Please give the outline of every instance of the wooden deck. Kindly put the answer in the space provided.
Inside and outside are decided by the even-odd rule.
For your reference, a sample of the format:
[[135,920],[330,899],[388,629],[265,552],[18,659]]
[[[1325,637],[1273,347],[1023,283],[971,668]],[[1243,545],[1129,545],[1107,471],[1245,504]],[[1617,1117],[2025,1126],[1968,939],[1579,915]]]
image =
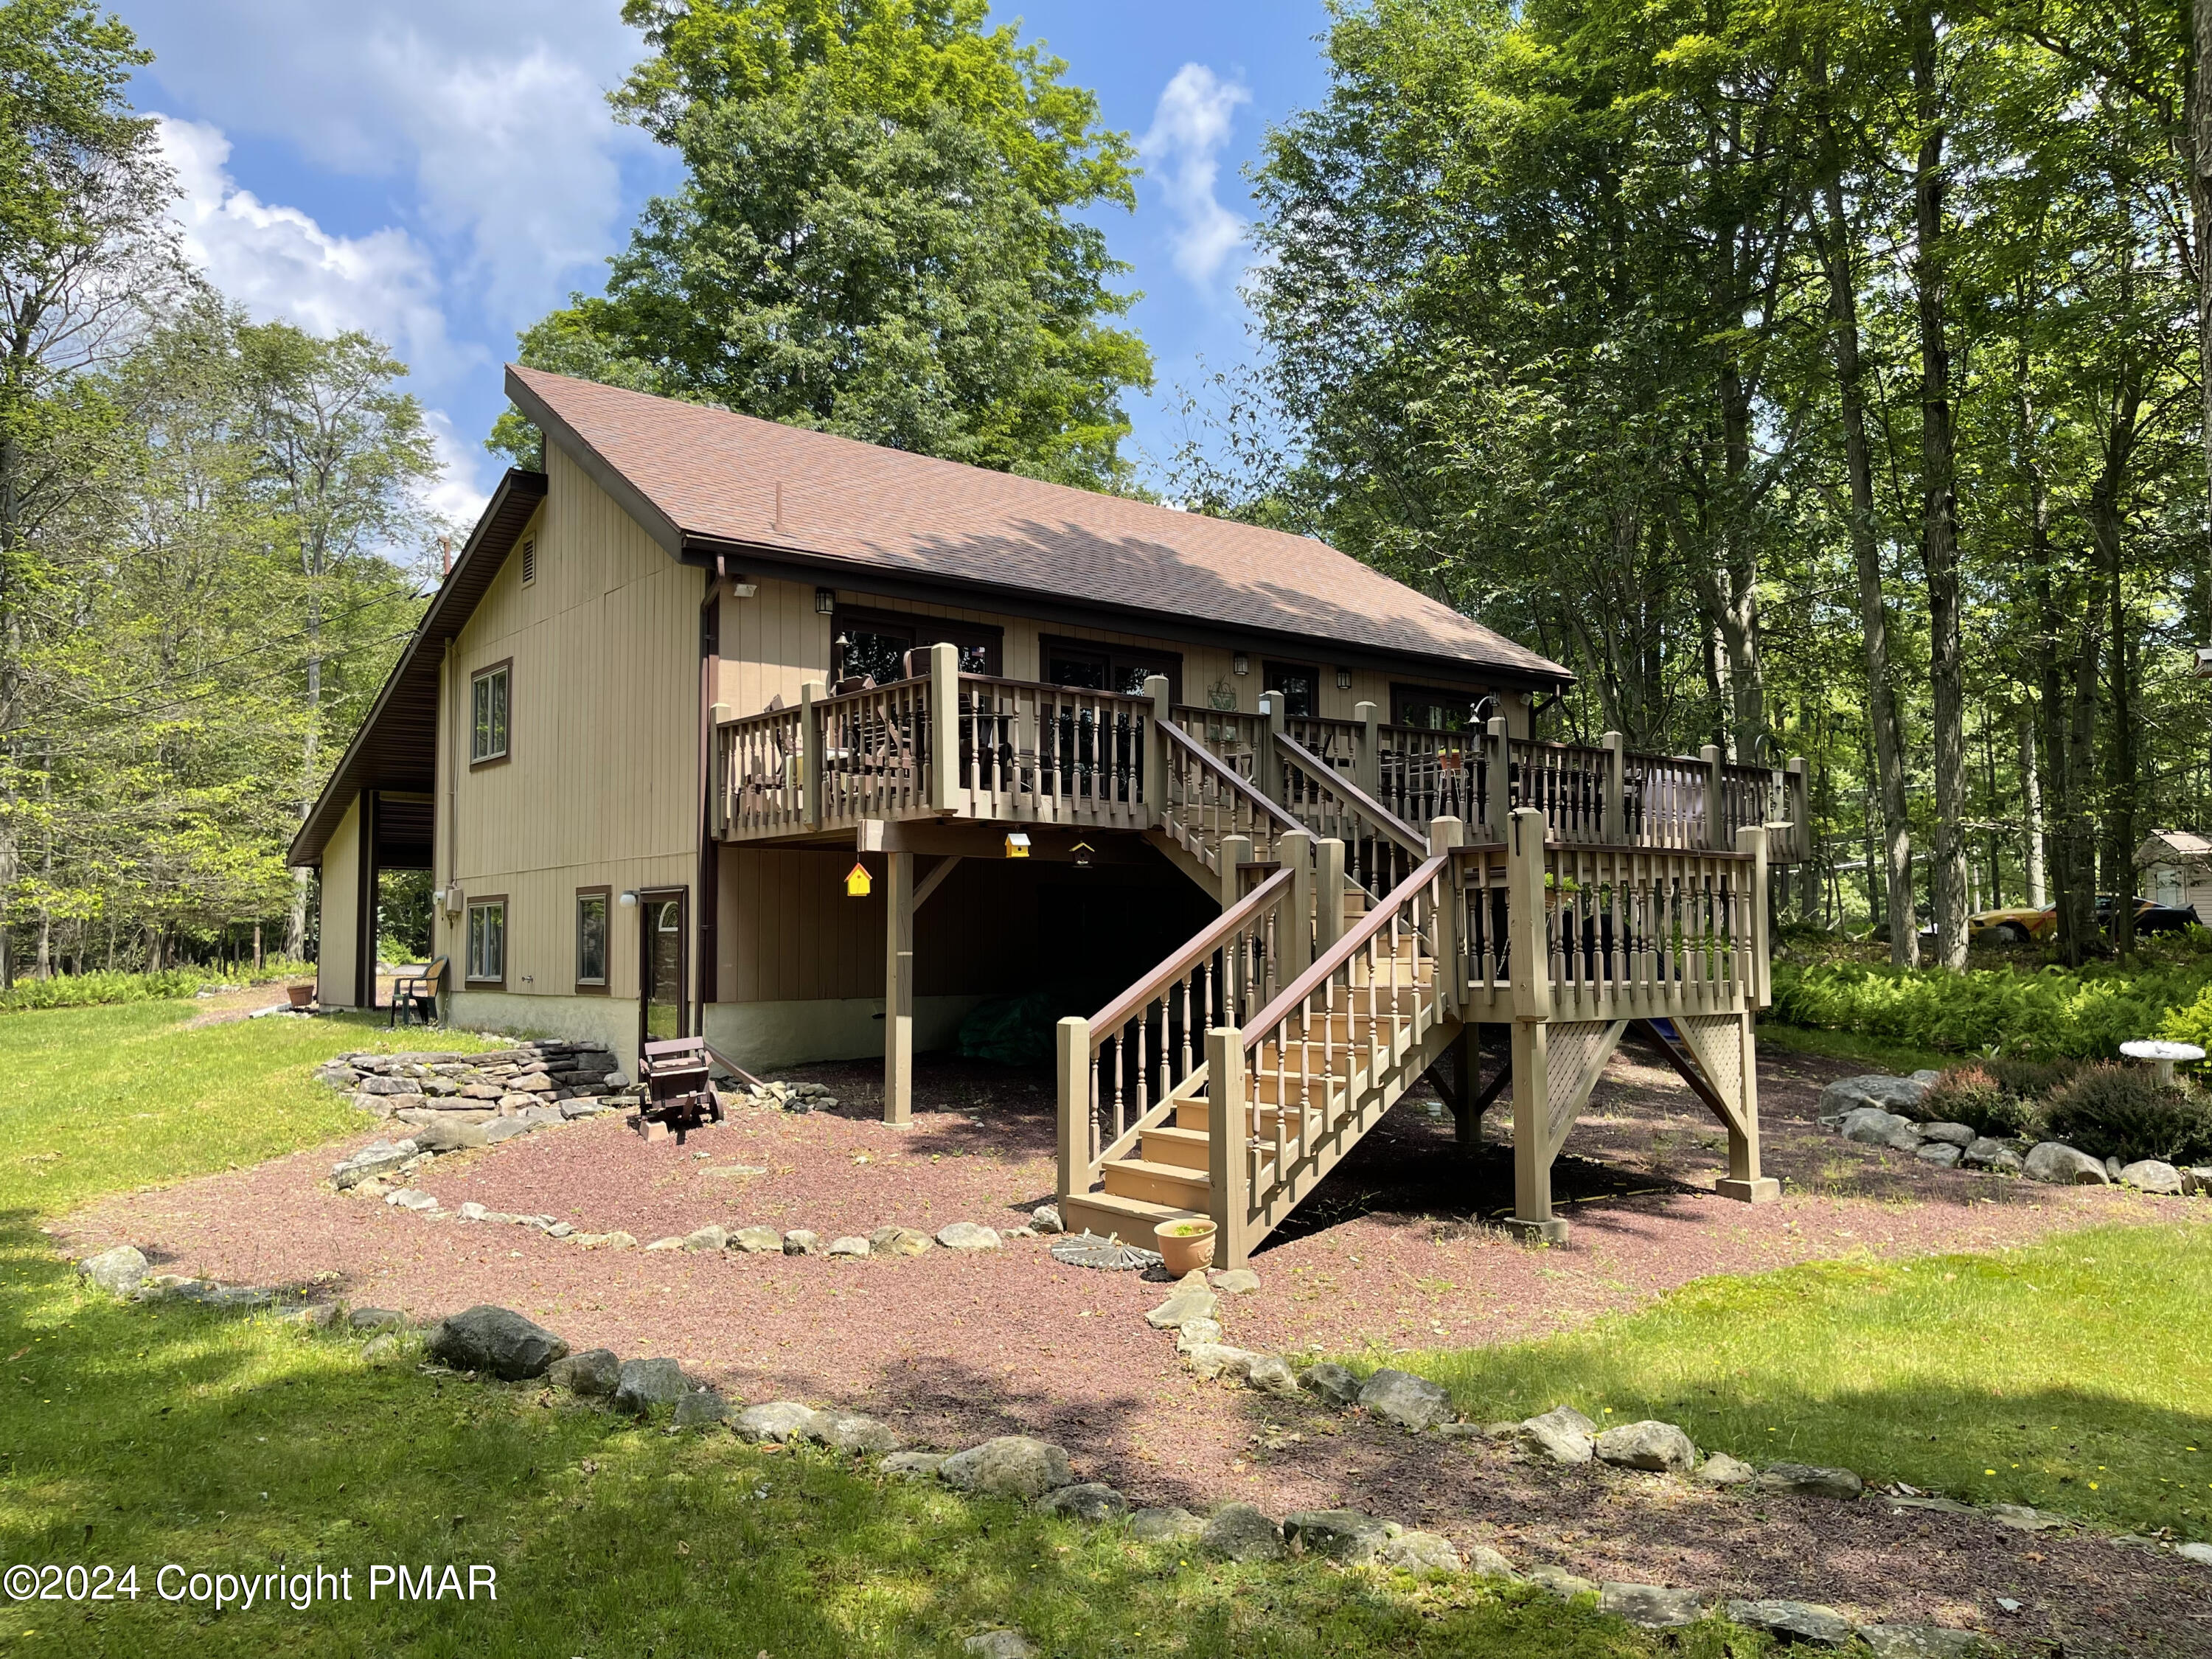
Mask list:
[[[1164,678],[1137,697],[961,673],[952,647],[937,647],[927,676],[832,697],[810,684],[797,707],[717,723],[717,835],[739,843],[844,841],[890,854],[893,916],[886,964],[886,1117],[903,1121],[910,1039],[912,860],[922,823],[1060,827],[1142,833],[1221,901],[1222,915],[1096,1015],[1060,1024],[1060,1198],[1067,1224],[1146,1243],[1158,1222],[1201,1215],[1215,1221],[1217,1262],[1240,1264],[1430,1067],[1455,1051],[1462,1138],[1478,1139],[1482,1112],[1510,1086],[1516,1164],[1516,1227],[1534,1239],[1565,1237],[1549,1197],[1551,1164],[1627,1026],[1645,1024],[1729,1135],[1729,1196],[1757,1202],[1778,1194],[1760,1173],[1752,1020],[1767,998],[1768,865],[1802,856],[1806,769],[1727,766],[1711,748],[1697,758],[1630,753],[1613,734],[1594,747],[1511,740],[1501,721],[1461,734],[1382,725],[1365,703],[1356,720],[1288,718],[1273,698],[1255,714],[1171,705]],[[1508,1036],[1510,1057],[1485,1090],[1475,1087],[1484,1028]]]

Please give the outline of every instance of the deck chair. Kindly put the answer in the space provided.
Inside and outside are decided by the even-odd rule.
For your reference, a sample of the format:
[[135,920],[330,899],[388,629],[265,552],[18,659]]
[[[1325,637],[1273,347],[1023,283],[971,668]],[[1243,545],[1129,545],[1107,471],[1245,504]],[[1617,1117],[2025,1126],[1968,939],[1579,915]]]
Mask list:
[[437,1024],[438,1000],[449,958],[440,957],[433,959],[420,974],[404,975],[395,979],[389,1024],[395,1029],[404,1014],[410,1014],[416,1022],[427,1027]]
[[710,1079],[710,1056],[702,1036],[691,1036],[647,1042],[642,1045],[639,1071],[647,1094],[640,1111],[641,1123],[661,1123],[673,1130],[680,1146],[690,1131],[724,1119],[720,1098]]

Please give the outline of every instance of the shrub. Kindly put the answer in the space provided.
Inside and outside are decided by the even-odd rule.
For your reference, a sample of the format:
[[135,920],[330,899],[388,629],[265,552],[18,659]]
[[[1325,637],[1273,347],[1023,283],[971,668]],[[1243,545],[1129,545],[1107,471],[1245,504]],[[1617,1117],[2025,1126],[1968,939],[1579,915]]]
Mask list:
[[2081,1065],[2070,1060],[2044,1060],[1994,1056],[1980,1063],[1980,1067],[2004,1092],[2019,1101],[2034,1106],[2046,1100],[2081,1072]]
[[2007,1087],[1987,1066],[1972,1065],[1946,1069],[1910,1113],[1922,1122],[1954,1122],[1966,1124],[1983,1135],[2004,1139],[2026,1133],[2033,1118],[2033,1105]]
[[23,979],[0,992],[0,1012],[83,1006],[194,997],[204,987],[234,987],[312,974],[313,967],[272,957],[258,975],[250,966],[234,968],[226,965],[167,969],[148,974],[101,969],[78,975],[58,975],[44,980]]
[[2126,1164],[2148,1158],[2186,1164],[2212,1155],[2212,1109],[2136,1066],[2101,1064],[2083,1070],[2056,1094],[2042,1115],[2041,1130],[2046,1136],[2100,1158],[2118,1158]]

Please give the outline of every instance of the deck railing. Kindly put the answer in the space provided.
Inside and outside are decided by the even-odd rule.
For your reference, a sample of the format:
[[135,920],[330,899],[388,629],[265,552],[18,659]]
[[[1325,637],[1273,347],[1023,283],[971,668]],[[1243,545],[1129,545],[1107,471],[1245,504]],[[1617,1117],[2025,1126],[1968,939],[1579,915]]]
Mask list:
[[836,697],[810,686],[797,706],[720,723],[716,751],[722,835],[739,840],[846,828],[866,817],[940,816],[1160,830],[1196,850],[1245,832],[1262,854],[1279,829],[1274,814],[1344,842],[1355,878],[1374,895],[1392,888],[1408,866],[1380,848],[1419,849],[1386,830],[1457,818],[1470,842],[1499,842],[1513,810],[1542,810],[1556,844],[1726,851],[1742,828],[1771,826],[1772,859],[1794,863],[1808,856],[1806,771],[1800,759],[1780,769],[1723,763],[1717,749],[1696,757],[1637,754],[1610,735],[1595,747],[1509,738],[1503,720],[1459,732],[1379,724],[1367,704],[1359,720],[1276,714],[1272,693],[1260,713],[1170,706],[1160,679],[1142,697],[959,672],[955,651],[936,647],[926,675]]

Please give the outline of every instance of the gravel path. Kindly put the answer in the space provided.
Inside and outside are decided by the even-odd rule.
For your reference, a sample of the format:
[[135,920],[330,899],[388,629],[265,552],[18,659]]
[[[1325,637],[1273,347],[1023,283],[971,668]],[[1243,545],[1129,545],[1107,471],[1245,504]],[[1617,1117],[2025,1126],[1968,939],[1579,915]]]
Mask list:
[[[948,1445],[1018,1428],[1049,1435],[1139,1500],[1206,1504],[1239,1496],[1273,1511],[1340,1501],[1599,1576],[1826,1601],[1867,1616],[1978,1625],[2014,1639],[2063,1639],[2069,1653],[2212,1653],[2212,1570],[2092,1539],[2015,1534],[1972,1517],[1785,1499],[1751,1502],[1621,1472],[1537,1470],[1479,1442],[1438,1448],[1305,1407],[1194,1382],[1140,1318],[1159,1286],[1051,1263],[1042,1240],[898,1262],[582,1250],[518,1228],[429,1221],[322,1186],[337,1149],[106,1200],[56,1229],[72,1254],[132,1241],[170,1270],[267,1285],[332,1276],[348,1299],[430,1317],[483,1300],[528,1310],[580,1346],[672,1356],[740,1396],[847,1402],[890,1417],[920,1443]],[[1767,1055],[1759,1079],[1769,1172],[1790,1178],[1784,1202],[1750,1209],[1712,1196],[1725,1139],[1662,1061],[1630,1051],[1617,1057],[1558,1170],[1571,1247],[1532,1253],[1480,1224],[1510,1206],[1510,1165],[1502,1147],[1468,1163],[1454,1155],[1450,1122],[1404,1105],[1363,1143],[1255,1261],[1264,1288],[1234,1305],[1235,1340],[1285,1352],[1503,1341],[1573,1327],[1712,1272],[1748,1272],[1844,1254],[1993,1248],[2095,1222],[2179,1218],[2186,1204],[2112,1189],[2057,1189],[1930,1167],[1829,1136],[1813,1123],[1820,1083],[1855,1068],[1816,1059]],[[827,1083],[845,1103],[837,1114],[745,1113],[690,1142],[646,1145],[610,1116],[441,1161],[420,1182],[447,1205],[564,1215],[583,1231],[626,1230],[643,1241],[714,1222],[862,1233],[890,1222],[933,1230],[958,1218],[1012,1227],[1051,1194],[1054,1135],[1049,1081],[981,1066],[921,1061],[911,1129],[881,1125],[872,1068],[820,1066],[789,1074]],[[2027,1604],[2015,1618],[1996,1613],[1998,1594]]]

